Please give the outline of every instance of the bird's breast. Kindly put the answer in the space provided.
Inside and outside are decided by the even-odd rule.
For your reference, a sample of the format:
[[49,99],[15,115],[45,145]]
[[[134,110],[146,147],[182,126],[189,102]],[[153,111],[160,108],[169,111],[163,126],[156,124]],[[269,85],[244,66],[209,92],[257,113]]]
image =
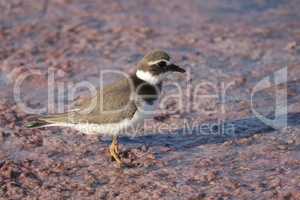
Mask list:
[[140,114],[144,119],[147,118],[151,118],[153,116],[158,105],[158,100],[154,100],[156,101],[150,101],[152,102],[146,101],[142,101],[138,106],[138,111]]

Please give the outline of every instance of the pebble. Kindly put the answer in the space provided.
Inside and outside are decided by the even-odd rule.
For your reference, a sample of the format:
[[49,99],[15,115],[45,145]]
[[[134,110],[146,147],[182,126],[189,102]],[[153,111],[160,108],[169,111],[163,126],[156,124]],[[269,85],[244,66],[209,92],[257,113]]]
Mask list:
[[245,138],[238,140],[238,143],[243,145],[247,145],[251,144],[252,140],[252,138]]
[[295,41],[288,43],[286,47],[287,50],[292,50],[296,48],[297,46],[297,42]]
[[276,187],[280,186],[281,181],[280,178],[276,177],[272,179],[271,179],[269,183],[270,187],[276,188]]
[[287,142],[287,144],[291,145],[289,144],[295,144],[297,142],[293,139],[289,139]]
[[208,174],[206,176],[207,181],[210,182],[214,181],[217,177],[217,172],[212,171],[208,172]]
[[288,148],[288,146],[284,145],[279,145],[276,147],[280,150],[287,150]]

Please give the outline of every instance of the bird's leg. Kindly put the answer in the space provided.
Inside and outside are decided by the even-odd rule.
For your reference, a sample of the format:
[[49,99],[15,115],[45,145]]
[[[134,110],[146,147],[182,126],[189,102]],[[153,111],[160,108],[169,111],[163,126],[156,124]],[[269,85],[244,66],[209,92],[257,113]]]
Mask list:
[[114,149],[117,155],[120,157],[120,153],[118,141],[118,140],[117,136],[115,140],[116,142],[114,146]]
[[118,142],[118,138],[117,136],[113,136],[112,141],[112,142],[109,149],[110,151],[111,156],[116,160],[119,165],[122,165],[123,163],[120,158],[119,151]]

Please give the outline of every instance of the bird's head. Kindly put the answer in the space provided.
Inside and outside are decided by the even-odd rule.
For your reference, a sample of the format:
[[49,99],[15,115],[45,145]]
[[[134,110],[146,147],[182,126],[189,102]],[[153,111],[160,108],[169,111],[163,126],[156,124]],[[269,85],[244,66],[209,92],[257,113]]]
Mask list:
[[166,52],[162,51],[155,51],[148,54],[139,62],[137,71],[136,72],[137,77],[149,83],[154,85],[159,83],[165,79],[167,74],[174,72],[179,72],[184,74],[185,70],[174,64],[170,61],[171,59],[169,55]]

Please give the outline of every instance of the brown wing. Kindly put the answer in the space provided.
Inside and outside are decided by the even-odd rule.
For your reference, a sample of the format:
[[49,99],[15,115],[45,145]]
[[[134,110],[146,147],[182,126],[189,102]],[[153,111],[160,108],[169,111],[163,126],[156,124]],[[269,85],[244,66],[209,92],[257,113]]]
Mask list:
[[130,95],[133,90],[127,79],[124,79],[114,84],[104,87],[102,91],[100,90],[97,95],[91,98],[87,99],[83,101],[77,106],[73,112],[47,116],[40,119],[50,123],[94,123],[98,124],[111,123],[116,123],[126,118],[132,118],[137,109],[135,102],[130,99]]

